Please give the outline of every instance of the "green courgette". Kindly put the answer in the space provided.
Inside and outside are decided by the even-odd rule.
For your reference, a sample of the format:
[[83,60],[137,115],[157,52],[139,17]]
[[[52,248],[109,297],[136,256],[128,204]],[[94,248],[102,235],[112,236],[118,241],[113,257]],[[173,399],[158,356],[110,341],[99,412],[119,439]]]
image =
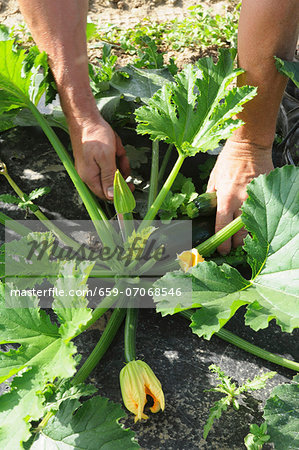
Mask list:
[[192,220],[192,244],[193,248],[197,246],[213,235],[215,232],[215,218],[216,217],[212,216],[208,218],[201,218],[203,217],[197,218]]
[[217,197],[215,192],[210,193],[206,193],[199,195],[189,203],[186,207],[186,211],[188,216],[192,219],[202,216],[210,216],[215,215],[217,206]]

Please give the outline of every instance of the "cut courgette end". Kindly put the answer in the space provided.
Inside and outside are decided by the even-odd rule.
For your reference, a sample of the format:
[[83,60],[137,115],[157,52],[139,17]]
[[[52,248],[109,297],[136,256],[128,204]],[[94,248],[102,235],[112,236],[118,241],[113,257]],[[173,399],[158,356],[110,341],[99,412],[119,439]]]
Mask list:
[[206,193],[200,195],[187,205],[186,210],[189,217],[193,219],[197,217],[204,216],[211,216],[216,214],[217,203],[217,199],[216,192]]

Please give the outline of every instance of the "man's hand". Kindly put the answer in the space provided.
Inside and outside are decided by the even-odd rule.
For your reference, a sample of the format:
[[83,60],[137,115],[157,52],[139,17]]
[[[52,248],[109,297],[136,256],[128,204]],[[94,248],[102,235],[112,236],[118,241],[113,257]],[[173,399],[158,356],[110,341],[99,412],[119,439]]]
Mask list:
[[99,198],[113,200],[113,184],[115,171],[117,165],[125,178],[129,175],[130,171],[129,162],[125,150],[119,137],[110,126],[97,112],[94,116],[90,114],[87,119],[73,118],[68,120],[75,162],[75,166],[77,171],[81,178]]
[[[273,169],[272,156],[272,148],[261,148],[245,143],[240,143],[228,140],[217,160],[208,183],[207,192],[217,191],[217,209],[215,233],[241,214],[240,207],[247,197],[246,186],[253,179],[261,174],[268,173]],[[231,238],[218,247],[218,252],[224,255],[229,253],[232,243],[234,248],[242,245],[243,240],[247,233],[244,228]]]

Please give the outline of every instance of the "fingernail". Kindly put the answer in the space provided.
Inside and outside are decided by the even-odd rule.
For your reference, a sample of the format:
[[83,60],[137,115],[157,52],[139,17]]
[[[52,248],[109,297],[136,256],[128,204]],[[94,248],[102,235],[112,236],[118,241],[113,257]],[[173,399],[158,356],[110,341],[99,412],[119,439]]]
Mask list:
[[108,188],[107,191],[107,197],[113,199],[114,191],[114,190],[113,186],[112,186]]

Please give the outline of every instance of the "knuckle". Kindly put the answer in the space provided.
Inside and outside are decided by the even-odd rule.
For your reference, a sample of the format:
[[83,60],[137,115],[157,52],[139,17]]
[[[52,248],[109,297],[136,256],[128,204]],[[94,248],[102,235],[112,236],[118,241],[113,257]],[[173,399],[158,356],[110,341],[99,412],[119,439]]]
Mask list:
[[115,171],[112,171],[112,170],[108,172],[102,172],[101,175],[101,179],[103,183],[105,183],[112,182],[113,184],[114,176]]

